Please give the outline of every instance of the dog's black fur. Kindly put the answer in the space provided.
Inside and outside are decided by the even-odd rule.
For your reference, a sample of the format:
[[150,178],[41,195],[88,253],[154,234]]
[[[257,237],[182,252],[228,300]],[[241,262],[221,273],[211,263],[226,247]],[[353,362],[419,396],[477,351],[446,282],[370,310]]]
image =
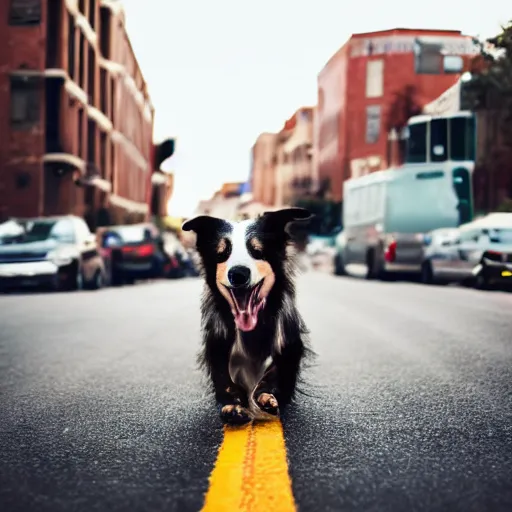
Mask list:
[[[308,330],[295,305],[295,289],[293,280],[295,271],[294,257],[290,253],[291,237],[287,230],[290,222],[312,218],[307,210],[295,208],[266,213],[254,221],[246,221],[238,225],[209,216],[201,216],[184,222],[183,231],[194,231],[197,236],[196,246],[203,264],[203,274],[206,284],[201,307],[202,317],[203,347],[199,360],[211,379],[215,396],[221,410],[221,418],[225,423],[240,424],[256,419],[279,415],[280,411],[293,400],[305,355],[313,354],[309,348]],[[245,250],[263,269],[267,268],[273,284],[268,292],[265,305],[257,314],[257,324],[253,330],[241,331],[235,323],[233,309],[223,293],[223,285],[219,283],[219,266],[230,260],[230,256],[235,247],[229,247],[220,255],[217,249],[221,240],[228,240],[234,229],[240,230],[243,224]],[[250,245],[251,238],[259,241],[257,249]],[[272,358],[269,367],[263,367],[268,358]],[[251,377],[258,377],[251,383]],[[237,349],[240,343],[243,350]]]

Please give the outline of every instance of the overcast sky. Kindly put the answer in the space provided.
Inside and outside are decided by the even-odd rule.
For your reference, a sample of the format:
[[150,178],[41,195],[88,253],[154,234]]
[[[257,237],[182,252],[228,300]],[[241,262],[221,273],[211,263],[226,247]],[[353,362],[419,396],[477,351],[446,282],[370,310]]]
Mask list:
[[172,215],[190,215],[200,199],[207,198],[225,181],[242,181],[248,177],[251,147],[260,132],[279,130],[284,122],[298,107],[316,103],[316,76],[331,55],[354,33],[388,29],[398,27],[415,28],[456,29],[470,35],[491,36],[512,17],[511,0],[430,0],[424,3],[412,0],[402,0],[345,2],[340,0],[124,0],[129,34],[156,109],[155,140],[177,136],[177,151],[167,167],[176,173],[176,186],[171,208]]

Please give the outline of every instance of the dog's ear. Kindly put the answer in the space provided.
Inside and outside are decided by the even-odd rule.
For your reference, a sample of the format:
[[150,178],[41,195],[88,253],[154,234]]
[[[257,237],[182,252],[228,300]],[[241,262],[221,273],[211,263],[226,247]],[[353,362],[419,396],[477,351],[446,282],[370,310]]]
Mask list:
[[214,234],[218,232],[223,228],[225,224],[224,220],[206,215],[200,215],[184,222],[182,226],[182,231],[191,231],[195,232],[198,237],[208,234]]
[[313,216],[307,209],[295,207],[293,208],[289,208],[263,213],[262,219],[266,227],[270,228],[274,231],[283,231],[288,233],[289,224],[296,222],[306,222],[312,219]]

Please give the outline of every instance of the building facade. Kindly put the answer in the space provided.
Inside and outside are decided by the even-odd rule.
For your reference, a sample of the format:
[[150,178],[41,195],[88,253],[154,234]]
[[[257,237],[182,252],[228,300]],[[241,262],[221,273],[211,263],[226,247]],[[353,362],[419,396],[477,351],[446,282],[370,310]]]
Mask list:
[[317,142],[315,150],[316,167],[320,188],[329,191],[334,201],[342,200],[343,182],[347,179],[389,167],[391,162],[389,133],[408,116],[418,111],[456,83],[463,72],[469,68],[471,59],[479,52],[471,37],[462,35],[459,31],[393,29],[386,31],[353,35],[345,45],[332,57],[318,76],[318,98],[316,132],[314,137]]
[[314,188],[313,159],[313,121],[314,111],[313,107],[302,107],[295,112],[287,126],[291,133],[284,144],[283,148],[284,158],[288,165],[284,168],[284,172],[282,176],[278,174],[277,178],[281,181],[280,187],[282,191],[282,203],[290,205],[300,199],[310,195]]
[[275,203],[276,187],[276,179],[275,175],[276,163],[276,154],[277,134],[273,133],[262,133],[257,139],[252,148],[252,168],[250,173],[251,179],[251,188],[253,200],[266,205],[271,205]]
[[251,187],[254,201],[270,207],[290,205],[299,198],[310,193],[314,187],[313,148],[313,137],[314,107],[301,107],[285,122],[283,128],[277,133],[264,133],[259,136],[252,149]]
[[5,135],[0,139],[0,218],[15,216],[34,216],[73,213],[84,217],[92,228],[109,223],[138,221],[146,218],[149,212],[152,189],[152,139],[154,112],[143,77],[125,29],[125,17],[120,2],[115,0],[9,0],[0,4],[0,31],[3,43],[0,47],[0,111],[9,113],[1,117],[0,132]]

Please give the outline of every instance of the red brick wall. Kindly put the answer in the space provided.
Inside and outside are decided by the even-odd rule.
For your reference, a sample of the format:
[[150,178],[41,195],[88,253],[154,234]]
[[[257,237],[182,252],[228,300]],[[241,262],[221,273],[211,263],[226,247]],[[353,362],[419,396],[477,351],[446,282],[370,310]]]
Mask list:
[[[153,118],[150,122],[144,116],[140,106],[135,99],[124,80],[118,78],[116,86],[116,97],[114,105],[114,128],[124,134],[127,139],[133,143],[143,157],[151,164],[151,153],[153,126]],[[116,194],[140,202],[149,202],[151,182],[150,184],[151,166],[145,171],[129,156],[121,143],[116,143],[116,159],[115,170],[117,186]],[[114,24],[112,34],[115,44],[113,48],[113,60],[124,65],[140,86],[140,70],[131,46],[122,27]]]
[[[41,85],[40,125],[24,131],[12,131],[10,124],[10,72],[22,67],[38,71],[43,70],[45,66],[45,28],[46,2],[42,2],[42,20],[40,24],[32,27],[12,26],[8,25],[10,2],[0,2],[0,32],[2,36],[2,43],[0,47],[0,112],[4,113],[0,118],[0,198],[0,219],[8,216],[25,214],[36,215],[42,210],[43,190],[41,167],[38,160],[44,152],[44,94]],[[31,178],[30,184],[25,188],[21,189],[16,186],[16,176],[21,172],[29,174]]]

